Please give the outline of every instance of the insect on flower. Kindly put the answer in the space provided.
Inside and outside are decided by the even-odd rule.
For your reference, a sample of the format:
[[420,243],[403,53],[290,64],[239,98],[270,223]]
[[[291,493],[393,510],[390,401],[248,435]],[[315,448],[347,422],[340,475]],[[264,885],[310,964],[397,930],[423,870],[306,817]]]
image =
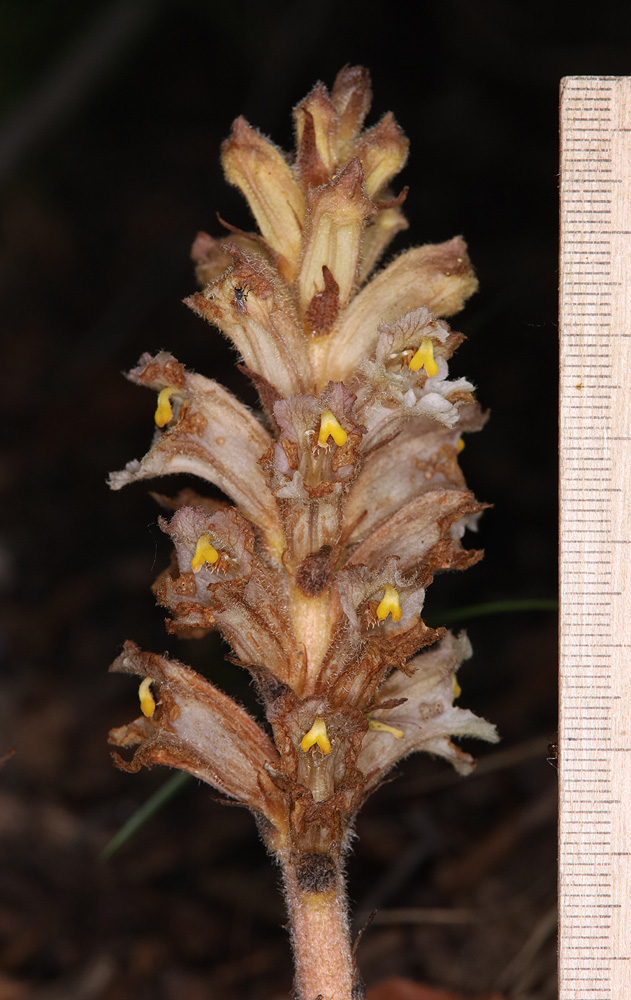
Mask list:
[[245,304],[247,300],[249,292],[249,289],[241,287],[234,287],[234,297],[235,303],[241,312],[245,312],[246,308]]

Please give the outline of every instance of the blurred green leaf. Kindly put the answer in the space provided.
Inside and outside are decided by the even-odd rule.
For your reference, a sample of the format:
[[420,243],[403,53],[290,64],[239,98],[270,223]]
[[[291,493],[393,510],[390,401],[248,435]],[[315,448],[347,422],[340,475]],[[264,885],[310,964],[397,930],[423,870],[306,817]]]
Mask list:
[[534,599],[518,599],[480,603],[432,614],[430,618],[443,624],[474,618],[492,615],[538,611],[558,611],[558,599],[532,598]]
[[149,799],[134,812],[106,845],[100,853],[99,860],[105,862],[111,859],[121,848],[130,839],[153,817],[192,780],[192,776],[186,772],[177,772],[149,797]]

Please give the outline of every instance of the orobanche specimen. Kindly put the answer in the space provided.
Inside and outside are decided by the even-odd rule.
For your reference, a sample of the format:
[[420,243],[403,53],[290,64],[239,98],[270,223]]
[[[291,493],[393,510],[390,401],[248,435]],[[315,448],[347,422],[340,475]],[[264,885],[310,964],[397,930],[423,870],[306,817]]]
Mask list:
[[395,763],[417,749],[444,757],[464,775],[475,763],[450,737],[467,736],[496,741],[494,727],[454,703],[461,693],[455,673],[472,652],[467,637],[428,627],[421,618],[426,589],[437,571],[467,568],[482,556],[460,543],[483,507],[467,490],[458,462],[463,433],[481,429],[483,417],[466,378],[449,379],[448,361],[463,338],[445,322],[478,287],[462,238],[406,250],[370,277],[393,237],[408,226],[400,208],[408,189],[395,196],[390,185],[407,160],[408,142],[391,113],[365,132],[361,129],[371,102],[370,78],[363,68],[345,67],[329,92],[320,82],[294,110],[296,153],[293,161],[240,117],[221,151],[225,176],[246,198],[260,232],[246,233],[226,224],[229,235],[219,239],[199,233],[192,249],[201,288],[186,304],[231,340],[261,399],[255,414],[215,381],[185,369],[171,354],[144,355],[128,377],[157,393],[155,438],[147,455],[111,476],[111,487],[170,473],[190,473],[222,490],[224,501],[185,490],[171,502],[172,517],[159,523],[173,541],[175,557],[155,583],[156,600],[168,610],[167,631],[196,636],[216,627],[232,648],[232,662],[251,672],[267,721],[257,722],[225,693],[181,663],[127,644],[112,669],[140,676],[140,719],[110,733],[115,746],[136,748],[131,760],[115,759],[129,772],[157,764],[182,768],[253,810],[261,836],[282,869],[296,963],[296,991],[301,1000],[356,1000],[364,994],[350,946],[342,863],[357,810]]

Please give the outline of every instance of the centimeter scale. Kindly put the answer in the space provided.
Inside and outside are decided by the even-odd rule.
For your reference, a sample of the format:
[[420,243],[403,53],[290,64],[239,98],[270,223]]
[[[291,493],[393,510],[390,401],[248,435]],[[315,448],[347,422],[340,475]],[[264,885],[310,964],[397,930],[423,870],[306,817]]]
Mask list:
[[560,745],[559,999],[567,1000],[631,1000],[631,77],[585,77],[566,77],[561,84],[560,319]]

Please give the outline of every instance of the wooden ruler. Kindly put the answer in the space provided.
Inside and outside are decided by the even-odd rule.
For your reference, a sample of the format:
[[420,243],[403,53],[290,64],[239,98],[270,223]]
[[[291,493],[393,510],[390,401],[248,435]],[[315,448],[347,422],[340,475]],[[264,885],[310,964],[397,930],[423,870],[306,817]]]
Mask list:
[[560,906],[559,1000],[631,1000],[631,77],[567,77],[561,85],[560,410]]

